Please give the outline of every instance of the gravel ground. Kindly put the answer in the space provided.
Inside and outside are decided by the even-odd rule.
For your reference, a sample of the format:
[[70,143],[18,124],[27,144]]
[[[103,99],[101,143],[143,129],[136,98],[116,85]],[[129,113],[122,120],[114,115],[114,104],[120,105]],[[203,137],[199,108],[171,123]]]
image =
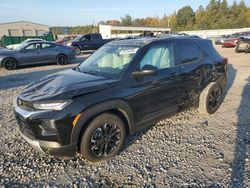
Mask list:
[[50,73],[74,66],[75,64],[65,67],[54,65],[31,67],[14,71],[6,71],[0,68],[0,186],[13,187],[27,186],[36,187],[110,187],[250,187],[250,71],[250,54],[236,54],[233,49],[224,49],[217,47],[222,55],[229,58],[229,78],[227,86],[227,93],[218,112],[210,116],[201,116],[195,109],[186,111],[164,120],[149,128],[141,131],[129,137],[126,144],[126,148],[116,157],[112,160],[98,164],[90,164],[79,155],[75,159],[67,161],[61,160],[35,152],[19,135],[16,121],[14,117],[12,101],[25,85]]

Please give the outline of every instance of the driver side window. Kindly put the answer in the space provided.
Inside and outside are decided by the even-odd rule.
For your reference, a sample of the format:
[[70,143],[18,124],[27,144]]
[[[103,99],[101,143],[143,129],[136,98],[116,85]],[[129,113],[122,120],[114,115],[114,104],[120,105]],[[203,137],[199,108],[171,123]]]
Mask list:
[[160,45],[151,47],[147,52],[143,58],[140,63],[140,70],[144,70],[147,67],[152,66],[156,68],[157,70],[161,70],[173,67],[175,66],[174,45],[173,47],[173,44],[168,44],[164,45]]
[[39,44],[33,43],[35,44],[31,44],[26,47],[25,46],[25,50],[32,50],[39,49],[40,48],[40,44]]

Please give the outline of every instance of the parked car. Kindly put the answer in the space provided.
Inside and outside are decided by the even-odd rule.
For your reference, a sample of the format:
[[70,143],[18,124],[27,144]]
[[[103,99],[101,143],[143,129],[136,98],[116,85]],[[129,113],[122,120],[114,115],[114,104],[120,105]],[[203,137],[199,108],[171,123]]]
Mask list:
[[246,37],[241,37],[239,41],[238,40],[235,50],[236,54],[237,53],[243,52],[250,53],[250,35],[249,37],[245,36]]
[[56,39],[56,43],[70,46],[72,42],[77,36],[78,35],[70,35],[63,37],[58,39],[57,41]]
[[20,66],[25,65],[44,64],[42,63],[56,62],[57,64],[64,65],[75,58],[74,48],[65,46],[50,42],[43,42],[39,41],[37,42],[32,42],[26,43],[18,47],[13,50],[5,49],[0,49],[0,67],[3,67],[8,70],[12,70],[15,69]]
[[215,42],[216,45],[222,45],[225,40],[228,39],[229,36],[227,35],[222,35],[218,37]]
[[238,32],[240,33],[235,33],[229,36],[228,39],[227,39],[223,42],[222,47],[228,47],[228,48],[232,47],[236,47],[237,42],[240,40],[240,37],[249,36],[250,36],[250,32]]
[[125,142],[127,135],[132,134],[140,129],[153,124],[182,110],[192,107],[198,107],[201,113],[214,114],[220,106],[227,78],[227,59],[222,57],[214,48],[211,41],[194,37],[182,36],[163,38],[146,38],[114,41],[102,47],[75,68],[52,74],[47,76],[32,84],[20,93],[15,102],[15,112],[22,137],[32,146],[41,152],[65,159],[75,157],[77,150],[89,161],[95,163],[109,159],[118,154]]
[[45,40],[37,38],[29,38],[31,39],[27,39],[22,42],[18,44],[14,44],[6,46],[7,49],[11,49],[12,50],[18,47],[27,43],[35,42],[44,41],[45,43]]
[[94,33],[92,34],[82,35],[75,38],[70,45],[74,47],[76,55],[80,55],[81,51],[88,50],[96,50],[105,44],[115,39],[102,39],[102,37],[100,33]]

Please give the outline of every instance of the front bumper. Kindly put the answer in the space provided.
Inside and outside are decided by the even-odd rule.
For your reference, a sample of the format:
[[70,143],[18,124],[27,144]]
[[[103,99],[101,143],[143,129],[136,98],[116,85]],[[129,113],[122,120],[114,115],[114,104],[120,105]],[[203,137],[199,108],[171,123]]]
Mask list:
[[[55,128],[53,130],[49,127],[51,120],[45,119],[44,120],[43,116],[49,113],[54,113],[52,112],[44,110],[40,111],[30,111],[23,109],[16,105],[15,108],[15,115],[19,126],[20,134],[24,139],[27,142],[36,150],[43,153],[55,156],[56,157],[64,159],[68,159],[72,158],[76,155],[77,149],[77,143],[65,143],[63,135],[65,135],[65,140],[67,139],[67,135],[63,132],[58,129],[57,130],[57,126],[61,127],[61,129],[65,126],[71,126],[62,124],[58,125],[57,121],[52,120],[53,123],[50,125]],[[67,131],[69,135],[70,137],[70,132]],[[46,126],[43,125],[46,124]]]

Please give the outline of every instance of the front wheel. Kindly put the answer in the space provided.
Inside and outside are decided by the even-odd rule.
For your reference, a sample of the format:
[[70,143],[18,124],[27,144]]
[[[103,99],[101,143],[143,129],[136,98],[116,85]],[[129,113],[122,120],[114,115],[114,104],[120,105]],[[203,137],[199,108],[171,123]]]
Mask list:
[[214,82],[212,82],[204,89],[200,95],[199,104],[199,112],[203,114],[212,114],[216,112],[220,106],[222,101],[222,90],[218,83]]
[[8,70],[13,70],[17,69],[18,65],[16,60],[11,58],[8,58],[4,59],[2,64],[5,69]]
[[74,51],[76,55],[80,55],[81,54],[81,50],[80,47],[76,46],[74,50]]
[[95,163],[107,160],[117,155],[123,146],[126,138],[126,130],[125,125],[121,118],[113,114],[108,113],[104,113],[95,118],[88,126],[84,132],[81,140],[80,151],[84,158],[93,163]]

